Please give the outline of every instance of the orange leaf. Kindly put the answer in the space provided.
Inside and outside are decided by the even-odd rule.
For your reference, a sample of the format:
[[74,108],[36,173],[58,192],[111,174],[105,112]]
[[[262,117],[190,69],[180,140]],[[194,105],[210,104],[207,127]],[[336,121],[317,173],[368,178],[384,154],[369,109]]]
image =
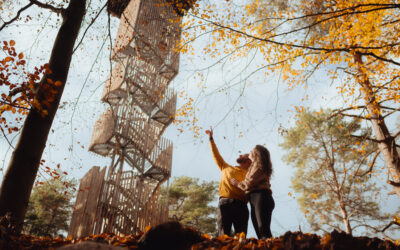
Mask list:
[[14,40],[10,40],[10,46],[15,46],[15,41]]
[[19,59],[22,59],[24,57],[23,53],[20,53],[18,56]]
[[57,86],[57,87],[62,85],[62,82],[60,81],[56,81],[54,85]]

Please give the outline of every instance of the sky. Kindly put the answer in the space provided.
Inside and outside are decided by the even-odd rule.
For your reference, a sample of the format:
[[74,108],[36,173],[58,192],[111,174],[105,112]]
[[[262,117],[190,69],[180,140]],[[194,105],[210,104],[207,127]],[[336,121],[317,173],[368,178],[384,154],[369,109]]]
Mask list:
[[[238,155],[249,151],[257,144],[263,144],[270,150],[274,171],[271,183],[276,206],[273,212],[271,229],[274,236],[280,236],[288,230],[310,232],[305,216],[300,210],[296,201],[296,195],[291,187],[290,181],[294,170],[282,161],[284,153],[279,145],[283,140],[278,131],[279,127],[288,128],[294,125],[293,111],[295,105],[302,105],[315,109],[338,106],[342,101],[337,97],[335,88],[326,84],[328,80],[322,71],[311,78],[307,88],[297,88],[289,91],[278,75],[266,76],[263,70],[246,79],[247,75],[252,73],[262,58],[256,53],[241,59],[209,67],[214,61],[203,59],[203,52],[199,49],[192,55],[181,55],[180,69],[179,73],[170,86],[178,92],[184,91],[184,96],[178,99],[178,107],[184,104],[190,96],[195,100],[196,116],[199,120],[197,125],[201,127],[199,138],[195,138],[193,132],[185,128],[183,133],[179,132],[179,127],[172,125],[165,131],[164,136],[172,140],[174,145],[172,168],[172,177],[187,176],[198,178],[202,181],[219,181],[221,174],[212,159],[207,135],[203,132],[211,126],[214,128],[214,139],[223,157],[227,163],[234,165]],[[43,158],[52,167],[60,163],[70,176],[79,179],[93,166],[107,166],[111,163],[109,158],[99,156],[87,150],[91,137],[93,125],[107,106],[100,101],[104,81],[107,79],[109,68],[109,44],[107,39],[103,46],[104,37],[108,34],[107,17],[104,11],[86,34],[82,44],[74,54],[65,91],[50,134]],[[55,15],[45,11],[40,20],[34,19],[26,24],[13,25],[0,33],[0,41],[14,39],[18,50],[22,52],[30,59],[29,63],[31,67],[45,63],[48,58],[58,23],[54,21]],[[0,140],[0,166],[2,175],[12,151],[5,140]],[[399,207],[400,200],[390,197],[381,203],[385,208]],[[89,12],[80,34],[81,36],[99,8],[94,8],[95,12]],[[119,20],[113,17],[110,21],[111,36],[115,37]],[[206,77],[201,85],[197,74],[200,70]],[[254,229],[249,221],[249,237],[255,237]],[[35,7],[28,14],[34,16],[39,13]],[[199,47],[208,40],[206,38],[196,42]],[[300,101],[308,95],[311,99]],[[226,88],[219,93],[220,88]],[[48,24],[41,28],[43,23]]]

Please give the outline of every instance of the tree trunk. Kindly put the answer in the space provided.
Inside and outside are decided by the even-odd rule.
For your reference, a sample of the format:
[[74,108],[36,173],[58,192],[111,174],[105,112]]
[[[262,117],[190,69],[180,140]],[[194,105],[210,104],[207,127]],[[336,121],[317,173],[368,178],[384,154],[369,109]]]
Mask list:
[[346,233],[352,235],[352,229],[350,224],[349,217],[347,212],[346,207],[344,203],[341,195],[339,195],[339,204],[342,215],[342,219],[346,229]]
[[378,142],[378,147],[381,153],[383,154],[386,165],[395,185],[393,185],[394,190],[400,198],[400,157],[395,145],[395,138],[390,134],[389,130],[386,125],[385,121],[381,114],[381,109],[374,96],[372,90],[371,84],[367,76],[366,77],[361,68],[363,64],[361,55],[357,53],[355,54],[354,59],[358,66],[358,71],[361,76],[359,82],[363,88],[366,101],[366,107],[370,117],[374,132],[375,138]]
[[[47,232],[50,232],[51,230],[50,231],[51,225],[52,227],[57,214],[57,207],[55,206],[54,210],[52,212],[51,218],[48,224],[48,227]],[[52,233],[50,233],[51,237],[57,237],[56,233],[58,232],[54,232],[54,235],[52,231]]]
[[342,215],[342,219],[346,229],[346,233],[352,235],[352,229],[350,223],[348,214],[346,209],[346,205],[344,201],[343,202],[342,189],[337,178],[335,166],[334,168],[334,160],[333,158],[329,164],[329,169],[331,170],[333,177],[334,185],[336,190],[335,191],[338,201],[339,205]]
[[[59,30],[55,41],[53,47],[49,63],[49,67],[52,72],[45,74],[41,81],[46,83],[48,79],[62,82],[61,86],[56,87],[57,92],[49,108],[47,116],[42,116],[36,109],[32,109],[29,113],[24,123],[19,140],[14,150],[11,158],[0,189],[0,217],[10,212],[12,226],[14,226],[17,233],[21,232],[24,218],[29,200],[30,195],[40,162],[46,143],[48,135],[62,95],[67,78],[72,56],[73,47],[77,38],[85,12],[86,4],[86,0],[70,0],[69,6],[65,11],[63,15],[63,22]],[[44,100],[43,91],[39,90],[39,102]]]

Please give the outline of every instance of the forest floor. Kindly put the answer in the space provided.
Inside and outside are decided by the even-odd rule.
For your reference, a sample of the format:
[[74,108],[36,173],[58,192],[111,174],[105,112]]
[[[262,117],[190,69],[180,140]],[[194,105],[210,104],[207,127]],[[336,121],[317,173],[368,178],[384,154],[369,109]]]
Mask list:
[[93,235],[79,239],[65,238],[33,237],[35,236],[22,235],[18,236],[0,233],[0,249],[56,249],[63,246],[85,242],[94,242],[104,244],[108,246],[115,246],[124,247],[128,249],[168,249],[179,250],[190,249],[194,250],[203,249],[265,249],[282,250],[321,249],[325,250],[342,249],[360,250],[369,249],[400,249],[399,243],[377,238],[361,237],[354,237],[341,232],[334,231],[321,237],[321,236],[314,234],[298,232],[287,232],[283,235],[278,237],[265,240],[258,240],[254,238],[245,238],[244,235],[237,235],[233,237],[226,236],[213,237],[203,234],[192,228],[184,228],[179,225],[168,225],[168,222],[166,226],[152,228],[145,233],[141,233],[134,235],[125,235],[105,234]]

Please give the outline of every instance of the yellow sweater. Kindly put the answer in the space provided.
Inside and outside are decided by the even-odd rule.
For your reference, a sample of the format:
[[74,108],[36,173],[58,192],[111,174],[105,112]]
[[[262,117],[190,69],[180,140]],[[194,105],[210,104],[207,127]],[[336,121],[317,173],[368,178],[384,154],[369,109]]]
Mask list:
[[212,153],[214,160],[220,169],[222,174],[221,180],[219,186],[219,196],[221,197],[237,199],[243,201],[247,201],[246,195],[245,195],[244,191],[230,184],[229,179],[234,178],[240,181],[244,181],[247,171],[239,167],[238,166],[234,167],[226,163],[223,158],[222,158],[214,141],[210,139],[210,145]]

